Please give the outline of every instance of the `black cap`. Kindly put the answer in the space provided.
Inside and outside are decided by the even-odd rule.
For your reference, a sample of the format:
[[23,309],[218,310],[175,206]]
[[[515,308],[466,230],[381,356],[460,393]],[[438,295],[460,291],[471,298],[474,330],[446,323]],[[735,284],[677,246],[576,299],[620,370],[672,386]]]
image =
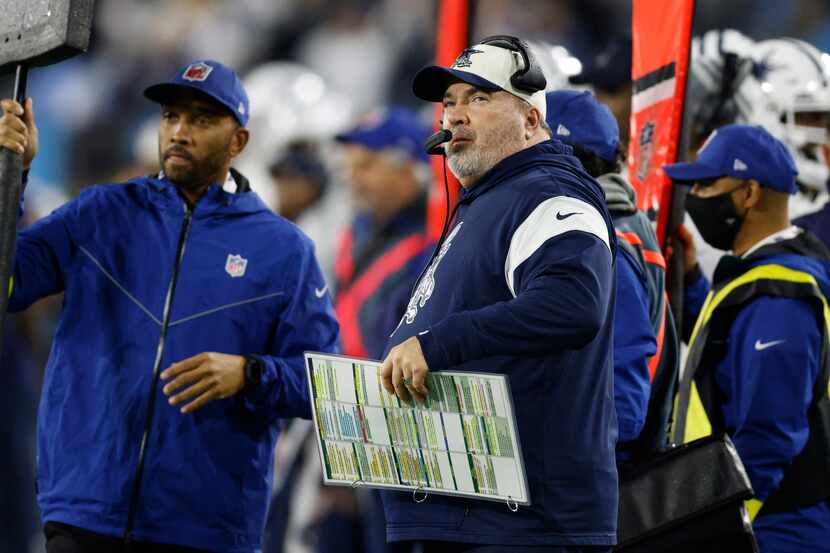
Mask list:
[[599,90],[612,93],[631,81],[632,49],[632,40],[630,36],[623,35],[612,38],[590,61],[584,64],[582,72],[570,78],[571,84],[588,84]]

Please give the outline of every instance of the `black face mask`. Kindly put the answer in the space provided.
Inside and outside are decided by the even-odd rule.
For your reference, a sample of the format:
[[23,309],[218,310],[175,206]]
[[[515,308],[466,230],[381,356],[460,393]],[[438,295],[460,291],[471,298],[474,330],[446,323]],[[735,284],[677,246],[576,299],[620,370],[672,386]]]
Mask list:
[[703,239],[712,246],[721,250],[731,250],[744,218],[738,214],[732,200],[731,191],[726,193],[715,196],[703,198],[690,194],[686,195],[685,207],[695,225],[698,229]]

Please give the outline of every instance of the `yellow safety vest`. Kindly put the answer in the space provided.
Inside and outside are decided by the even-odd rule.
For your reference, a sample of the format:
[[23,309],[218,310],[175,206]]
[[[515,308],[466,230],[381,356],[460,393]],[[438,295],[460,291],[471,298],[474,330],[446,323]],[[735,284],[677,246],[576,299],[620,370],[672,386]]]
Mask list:
[[[767,264],[756,266],[734,279],[712,290],[707,297],[696,323],[689,344],[688,356],[675,403],[672,437],[674,443],[684,443],[713,434],[713,418],[717,420],[720,413],[715,394],[711,392],[715,385],[712,367],[700,367],[714,318],[729,308],[739,308],[760,295],[797,298],[810,301],[822,315],[824,323],[822,331],[824,336],[821,354],[822,369],[819,375],[808,417],[810,422],[810,437],[807,444],[787,471],[781,485],[766,501],[769,505],[777,494],[775,510],[780,511],[804,505],[812,504],[830,496],[830,419],[830,358],[827,353],[830,345],[830,306],[813,275],[778,264]],[[753,498],[747,502],[747,510],[753,520],[764,504]],[[806,470],[809,476],[801,475]]]

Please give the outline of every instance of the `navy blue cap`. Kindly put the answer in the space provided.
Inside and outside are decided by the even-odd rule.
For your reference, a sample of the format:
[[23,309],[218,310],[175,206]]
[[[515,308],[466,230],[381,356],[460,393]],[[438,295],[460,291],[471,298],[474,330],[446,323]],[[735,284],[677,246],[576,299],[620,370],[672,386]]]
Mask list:
[[553,133],[553,137],[567,144],[582,146],[607,161],[617,160],[620,141],[618,124],[613,114],[607,106],[601,103],[589,91],[557,90],[546,93],[547,111],[546,121]]
[[319,155],[309,150],[298,148],[293,148],[278,158],[270,165],[269,170],[272,176],[297,176],[302,177],[310,184],[320,189],[325,189],[329,182],[329,173]]
[[425,162],[429,159],[423,146],[430,133],[429,127],[423,124],[415,112],[407,108],[394,106],[385,109],[373,111],[362,119],[358,125],[346,132],[337,135],[335,139],[340,142],[360,145],[373,150],[382,150],[388,148],[393,148],[405,151],[412,160]]
[[455,79],[472,85],[486,92],[495,92],[503,89],[499,86],[478,75],[465,71],[433,65],[422,68],[416,75],[413,81],[413,91],[416,96],[429,102],[441,102],[451,80]]
[[796,180],[797,171],[795,163],[786,146],[762,127],[743,125],[727,125],[713,132],[698,152],[698,156],[695,162],[665,165],[663,168],[672,180],[686,183],[728,176],[746,180],[753,179],[759,182],[764,187],[794,195],[797,191]]
[[597,89],[607,92],[613,92],[631,81],[632,53],[632,40],[630,36],[616,36],[601,50],[583,66],[582,72],[570,78],[570,82],[574,84],[589,84]]
[[165,103],[174,91],[183,87],[199,91],[226,107],[243,127],[247,124],[250,112],[249,98],[238,75],[228,67],[214,60],[200,60],[181,68],[171,80],[148,87],[144,92],[145,97],[157,103]]

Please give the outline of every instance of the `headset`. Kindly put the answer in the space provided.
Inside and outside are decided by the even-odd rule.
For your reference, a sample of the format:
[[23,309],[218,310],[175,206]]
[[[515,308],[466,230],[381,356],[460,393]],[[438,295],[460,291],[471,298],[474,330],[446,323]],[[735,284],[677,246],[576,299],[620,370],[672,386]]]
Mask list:
[[[515,89],[531,94],[545,90],[547,86],[547,80],[542,69],[528,44],[519,38],[508,35],[494,35],[482,39],[479,43],[510,50],[519,54],[523,63],[522,67],[511,75],[510,82]],[[451,140],[452,136],[450,130],[442,129],[428,138],[424,146],[429,155],[444,155],[442,144]]]
[[483,39],[479,43],[506,49],[518,53],[523,60],[523,67],[515,72],[510,78],[511,85],[518,90],[532,94],[546,89],[547,81],[542,69],[528,44],[519,38],[507,35],[494,35]]

